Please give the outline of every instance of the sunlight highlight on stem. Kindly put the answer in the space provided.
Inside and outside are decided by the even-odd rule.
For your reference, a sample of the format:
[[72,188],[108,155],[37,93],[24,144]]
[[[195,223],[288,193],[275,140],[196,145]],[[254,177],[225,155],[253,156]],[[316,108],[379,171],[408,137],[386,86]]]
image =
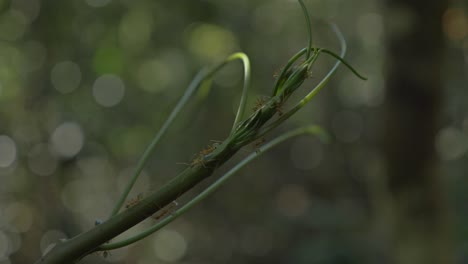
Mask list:
[[247,55],[243,53],[236,53],[232,55],[227,59],[229,61],[237,59],[239,59],[242,61],[244,68],[244,77],[243,88],[240,102],[233,125],[232,129],[231,130],[230,135],[232,135],[235,129],[235,128],[242,117],[244,113],[247,100],[247,94],[249,87],[250,89],[251,72],[251,68],[249,59]]

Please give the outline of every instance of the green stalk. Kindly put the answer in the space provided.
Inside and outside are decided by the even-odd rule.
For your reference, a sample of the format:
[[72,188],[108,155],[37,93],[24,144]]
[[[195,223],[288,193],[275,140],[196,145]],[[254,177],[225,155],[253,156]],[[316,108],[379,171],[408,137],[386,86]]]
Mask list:
[[[107,242],[159,211],[208,177],[220,166],[232,157],[239,149],[280,124],[301,108],[323,88],[335,72],[339,64],[344,61],[342,58],[346,50],[346,46],[341,34],[334,25],[332,27],[339,39],[342,47],[340,56],[322,49],[315,49],[311,47],[311,35],[308,48],[295,55],[288,63],[274,88],[273,97],[267,103],[244,120],[239,122],[245,109],[246,92],[250,79],[250,67],[247,57],[236,53],[209,70],[201,71],[190,85],[182,98],[171,113],[168,119],[145,151],[129,184],[119,200],[109,219],[91,229],[57,245],[38,260],[36,264],[54,264],[71,263],[92,252],[104,249]],[[213,152],[200,156],[200,162],[191,165],[156,191],[151,193],[138,203],[122,212],[118,212],[154,148],[175,117],[202,82],[210,78],[226,64],[235,59],[241,59],[244,64],[244,91],[234,124],[234,128],[226,140],[219,144]],[[289,97],[304,81],[307,71],[316,61],[317,57],[322,51],[338,59],[335,65],[313,90],[288,112],[266,127],[263,126],[277,113],[278,103],[284,103]],[[193,206],[215,190],[237,171],[258,156],[257,152],[251,154],[191,201],[157,225],[164,225]],[[320,128],[316,127],[309,127],[286,133],[260,148],[261,153],[292,136],[307,133],[322,135]],[[293,67],[294,63],[306,53],[308,57],[305,62]],[[151,232],[144,232],[141,236],[149,234]],[[128,243],[125,240],[117,243]],[[351,66],[345,63],[355,73]],[[356,76],[363,78],[360,74]]]
[[272,97],[276,96],[279,92],[279,88],[282,87],[288,76],[287,75],[291,68],[294,63],[302,56],[307,52],[307,48],[304,48],[290,58],[287,63],[283,68],[275,83],[275,85],[273,89]]
[[[336,35],[341,45],[341,49],[340,56],[326,49],[315,49],[316,55],[315,59],[311,61],[311,65],[321,52],[328,54],[337,59],[337,61],[332,68],[322,80],[301,100],[291,109],[287,112],[282,115],[277,119],[273,122],[261,130],[256,138],[260,138],[270,131],[275,128],[288,119],[295,113],[311,100],[328,82],[337,70],[338,66],[342,63],[349,69],[358,77],[363,80],[367,80],[367,78],[360,74],[348,63],[343,59],[346,53],[347,48],[346,43],[341,32],[339,30],[334,24],[330,24]],[[287,83],[284,85],[287,86]]]
[[302,0],[298,0],[298,1],[300,4],[304,14],[305,19],[308,32],[309,41],[308,42],[308,46],[307,50],[306,59],[309,59],[311,55],[312,49],[312,34],[310,18],[306,7]]
[[179,209],[173,212],[168,216],[147,230],[137,235],[121,241],[100,246],[98,250],[102,251],[115,249],[127,246],[140,240],[150,235],[159,230],[177,218],[185,213],[210,195],[242,168],[269,150],[288,139],[301,135],[306,134],[318,135],[320,139],[326,141],[327,137],[326,133],[318,126],[308,126],[285,133],[262,146],[255,152],[252,153],[237,164],[226,173],[208,187],[202,192],[192,199],[189,202]]
[[232,55],[226,60],[232,60],[239,59],[242,61],[244,68],[244,75],[243,88],[240,102],[236,116],[230,134],[231,136],[234,132],[235,128],[242,117],[245,111],[245,108],[247,100],[248,90],[250,86],[251,74],[251,70],[250,63],[249,59],[247,55],[243,53],[236,53]]
[[235,53],[220,63],[216,65],[209,70],[204,69],[199,72],[192,81],[186,90],[184,94],[166,120],[161,128],[152,140],[145,150],[142,156],[139,160],[136,168],[131,178],[124,191],[121,195],[113,209],[110,216],[111,218],[119,212],[142,171],[146,164],[150,156],[159,142],[179,113],[193,95],[195,91],[199,88],[201,83],[213,77],[213,75],[223,68],[228,63],[237,59],[242,60],[244,67],[244,85],[242,93],[242,97],[233,127],[233,131],[236,124],[241,117],[244,111],[246,102],[247,91],[250,85],[250,63],[248,57],[243,53]]

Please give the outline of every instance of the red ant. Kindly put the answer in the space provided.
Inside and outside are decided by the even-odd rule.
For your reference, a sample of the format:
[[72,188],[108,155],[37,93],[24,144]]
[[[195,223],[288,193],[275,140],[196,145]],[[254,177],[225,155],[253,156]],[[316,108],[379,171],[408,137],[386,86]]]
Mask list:
[[98,256],[99,256],[105,259],[110,256],[111,256],[111,253],[108,251],[98,251],[93,254],[96,254]]
[[207,155],[213,152],[216,148],[214,145],[213,143],[213,145],[209,145],[198,153],[200,155],[206,156]]
[[143,198],[143,193],[139,193],[136,198],[131,199],[126,205],[125,208],[128,209],[138,204]]
[[266,141],[267,140],[263,137],[262,137],[256,141],[253,146],[256,153],[258,154],[260,153],[260,149],[259,149]]
[[175,208],[176,207],[178,206],[178,202],[177,201],[173,201],[173,202],[166,206],[162,208],[162,210],[153,215],[152,218],[157,221],[158,220],[159,220],[168,214],[173,212]]
[[252,109],[253,111],[257,111],[258,110],[264,106],[266,102],[266,99],[260,97],[256,99],[255,105]]
[[205,162],[209,160],[207,157],[207,155],[211,154],[216,148],[219,144],[220,143],[214,143],[210,145],[209,145],[196,154],[194,158],[192,159],[190,163],[177,163],[180,164],[189,165],[190,167],[194,167],[201,164],[204,168],[205,166]]
[[282,116],[283,114],[283,110],[282,112],[283,107],[283,103],[284,103],[282,99],[280,102],[276,102],[275,105],[275,109],[279,116]]

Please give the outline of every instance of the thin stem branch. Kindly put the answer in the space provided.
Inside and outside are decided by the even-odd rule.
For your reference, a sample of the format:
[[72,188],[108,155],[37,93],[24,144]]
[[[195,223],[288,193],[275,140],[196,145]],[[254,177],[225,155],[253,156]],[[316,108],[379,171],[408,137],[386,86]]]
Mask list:
[[247,100],[247,94],[249,87],[250,89],[251,72],[251,68],[249,59],[247,55],[239,52],[232,55],[228,58],[228,60],[232,60],[239,59],[242,61],[244,68],[244,75],[243,88],[241,98],[236,116],[230,134],[231,136],[234,132],[235,128],[242,117],[244,113]]
[[152,140],[145,150],[142,156],[139,160],[136,168],[131,178],[124,191],[119,198],[111,212],[110,217],[112,217],[116,215],[122,207],[130,192],[137,180],[149,158],[152,153],[162,137],[177,116],[177,115],[185,105],[194,92],[199,86],[202,81],[206,78],[207,74],[206,70],[201,70],[195,77],[186,90],[184,94],[166,120],[161,128]]
[[277,95],[280,91],[279,90],[280,87],[282,87],[287,78],[287,75],[291,68],[294,63],[302,56],[307,52],[307,48],[304,48],[298,52],[290,58],[285,66],[283,67],[281,72],[277,78],[277,79],[274,86],[272,95],[273,97]]
[[139,160],[136,168],[128,184],[116,203],[111,213],[110,218],[117,214],[122,207],[130,192],[136,182],[147,162],[160,140],[182,109],[193,95],[195,91],[199,88],[201,83],[211,78],[228,63],[237,59],[242,60],[244,67],[244,84],[241,101],[239,107],[234,124],[233,130],[244,111],[246,102],[247,91],[250,85],[250,63],[246,54],[240,52],[232,55],[213,67],[209,70],[204,69],[199,72],[192,81],[186,90],[184,94],[166,120],[161,128],[152,140],[145,150],[142,156]]
[[309,134],[318,135],[320,139],[326,139],[327,137],[325,132],[318,126],[309,126],[301,128],[286,133],[272,140],[266,144],[260,147],[257,151],[252,153],[237,164],[226,173],[182,207],[175,211],[165,218],[140,234],[136,235],[125,240],[100,246],[99,250],[103,251],[107,250],[111,250],[127,246],[140,240],[150,235],[159,230],[177,218],[185,213],[197,204],[199,203],[211,194],[216,190],[242,168],[269,150],[288,139],[305,134]]
[[367,80],[367,78],[360,74],[349,64],[343,59],[346,53],[347,48],[346,43],[342,34],[336,26],[335,24],[329,24],[335,33],[340,43],[341,49],[340,56],[326,49],[315,49],[316,59],[321,52],[328,54],[334,57],[337,61],[332,68],[312,90],[301,100],[291,109],[273,122],[261,130],[258,135],[257,138],[261,137],[278,126],[290,117],[311,100],[328,82],[337,70],[338,66],[342,63],[347,67],[358,77],[364,80]]
[[311,55],[312,49],[312,34],[310,18],[306,7],[302,0],[298,0],[301,6],[301,8],[303,11],[307,28],[308,34],[308,38],[309,38],[308,42],[308,46],[307,50],[306,59],[309,59]]

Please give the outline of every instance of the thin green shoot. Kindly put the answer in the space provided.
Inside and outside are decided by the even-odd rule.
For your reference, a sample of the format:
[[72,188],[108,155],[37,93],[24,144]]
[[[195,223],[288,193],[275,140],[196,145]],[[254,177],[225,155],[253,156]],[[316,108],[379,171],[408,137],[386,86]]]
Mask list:
[[250,85],[250,63],[248,57],[243,53],[239,52],[231,55],[226,59],[213,67],[210,70],[204,69],[199,72],[192,81],[179,101],[166,120],[161,128],[152,140],[145,150],[142,156],[139,160],[136,168],[128,184],[116,203],[111,213],[110,217],[115,216],[123,206],[130,192],[133,187],[151,155],[159,142],[179,113],[203,82],[205,82],[213,77],[213,75],[223,68],[227,64],[232,61],[239,59],[241,60],[244,66],[244,83],[241,100],[231,133],[244,112],[246,103],[247,92]]
[[312,49],[312,34],[310,18],[306,7],[302,0],[298,0],[298,1],[300,4],[304,14],[305,19],[308,32],[308,37],[309,37],[307,50],[306,59],[309,59],[311,55]]
[[150,235],[159,230],[186,212],[206,198],[220,187],[236,173],[245,166],[268,151],[284,141],[294,137],[306,134],[316,135],[324,142],[328,142],[328,135],[318,126],[313,125],[296,129],[292,131],[283,134],[272,140],[264,145],[259,147],[257,151],[252,153],[237,164],[226,173],[214,182],[202,192],[192,199],[182,207],[169,214],[168,216],[145,231],[139,234],[118,242],[110,243],[102,245],[97,249],[100,251],[111,250],[127,246],[140,240]]
[[315,49],[316,56],[323,52],[330,55],[336,59],[337,61],[332,68],[322,80],[302,99],[291,109],[273,122],[261,130],[256,138],[261,138],[267,133],[278,126],[290,117],[312,99],[328,82],[337,70],[338,66],[342,63],[349,69],[358,77],[363,80],[367,80],[367,78],[357,72],[350,64],[346,62],[343,58],[346,54],[347,46],[342,34],[338,28],[335,24],[330,24],[338,39],[340,43],[341,49],[340,55],[338,55],[333,52],[326,49]]

